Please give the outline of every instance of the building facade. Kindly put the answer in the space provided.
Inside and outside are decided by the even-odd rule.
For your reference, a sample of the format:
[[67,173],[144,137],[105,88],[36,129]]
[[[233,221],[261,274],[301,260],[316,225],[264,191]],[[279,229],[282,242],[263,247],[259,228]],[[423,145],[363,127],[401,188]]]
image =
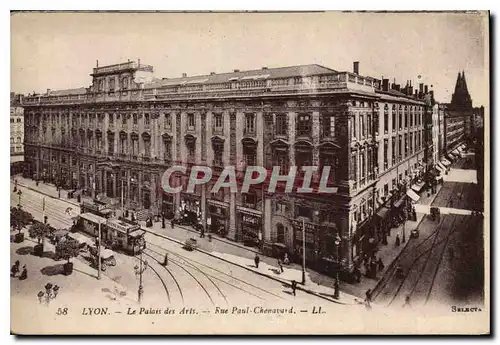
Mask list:
[[455,91],[452,96],[451,103],[446,104],[445,113],[445,144],[444,148],[447,153],[453,150],[459,145],[465,142],[470,142],[472,136],[473,126],[473,113],[472,100],[468,90],[464,71],[463,73],[459,72],[457,78],[455,87]]
[[[355,63],[353,72],[340,72],[318,65],[308,65],[245,71],[189,77],[154,79],[152,66],[130,62],[94,68],[92,85],[87,88],[48,92],[42,95],[29,95],[24,102],[26,109],[26,173],[35,178],[51,181],[67,188],[81,188],[91,195],[104,194],[112,198],[123,199],[126,208],[146,209],[178,216],[183,212],[209,229],[235,241],[254,243],[269,251],[277,244],[296,257],[301,257],[305,246],[307,261],[351,269],[365,251],[382,240],[380,221],[375,215],[385,204],[398,197],[403,183],[409,183],[426,169],[424,119],[429,113],[421,93],[401,89],[395,84],[389,89],[387,81],[359,75],[359,63]],[[266,182],[245,193],[237,193],[227,188],[211,193],[215,179],[225,166],[235,166],[239,174],[244,174],[245,166],[263,166],[269,171],[278,166],[282,175],[298,169],[292,191],[286,194],[283,188],[269,194]],[[190,168],[194,165],[211,166],[215,175],[207,185],[196,186],[194,193],[166,193],[160,188],[162,175],[167,168],[180,163],[187,168],[187,174],[173,174],[172,181],[185,187],[188,182]],[[323,166],[332,167],[326,183],[337,190],[335,194],[297,193],[303,179],[302,165],[320,167],[312,176],[312,185],[317,187]]]
[[440,121],[439,117],[440,115],[439,110],[440,104],[436,102],[433,106],[432,109],[432,131],[433,153],[433,160],[436,164],[440,161],[441,157],[440,138]]
[[11,163],[23,160],[24,150],[24,109],[21,104],[22,100],[22,95],[18,95],[11,93],[10,116],[10,145]]

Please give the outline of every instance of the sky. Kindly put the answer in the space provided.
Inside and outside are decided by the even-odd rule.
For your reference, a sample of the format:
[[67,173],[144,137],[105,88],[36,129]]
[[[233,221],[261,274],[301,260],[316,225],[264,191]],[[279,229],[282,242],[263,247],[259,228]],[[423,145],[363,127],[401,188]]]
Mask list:
[[139,59],[145,64],[153,65],[156,77],[179,77],[184,73],[190,75],[229,72],[236,68],[242,70],[316,63],[339,71],[352,71],[352,61],[360,61],[360,74],[380,78],[389,78],[404,86],[407,80],[412,80],[414,85],[420,82],[432,85],[437,101],[450,102],[458,72],[464,70],[474,106],[487,105],[489,98],[489,38],[487,13],[350,13],[328,12],[323,13],[109,13],[19,13],[11,15],[11,91],[21,93],[44,92],[49,88],[53,90],[70,88],[87,87],[91,84],[90,74],[98,59],[100,66]]

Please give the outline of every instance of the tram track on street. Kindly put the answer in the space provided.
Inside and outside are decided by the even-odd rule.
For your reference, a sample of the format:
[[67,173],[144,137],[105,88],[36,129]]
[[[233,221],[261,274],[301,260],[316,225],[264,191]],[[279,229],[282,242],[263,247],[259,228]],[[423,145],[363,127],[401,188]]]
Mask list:
[[[411,262],[404,279],[400,282],[396,291],[388,305],[391,305],[398,295],[408,277],[409,273],[416,264],[427,253],[428,257],[421,272],[419,272],[417,281],[413,287],[410,295],[413,293],[423,273],[434,248],[446,240],[446,245],[451,235],[458,229],[456,228],[451,231],[446,238],[437,242],[438,235],[444,224],[444,219],[438,224],[438,228],[430,234],[421,242],[410,248],[408,246],[404,248],[400,257],[396,259],[397,263],[393,264],[391,268],[384,275],[381,279],[383,282],[376,287],[377,291],[374,295],[374,300],[381,295],[381,294],[394,277],[399,263],[400,263],[416,253],[423,245],[428,244],[428,241],[433,240],[431,247],[425,250],[421,253]],[[454,194],[454,192],[458,185],[454,184],[450,191],[447,192],[448,201],[445,203],[448,204]],[[402,253],[408,248],[409,253]],[[430,205],[435,204],[435,200]],[[453,224],[456,221],[454,217]],[[432,291],[432,285],[429,290]],[[435,277],[435,275],[432,283],[433,284]],[[427,293],[430,297],[430,292]],[[425,218],[427,215],[424,215],[424,220]]]
[[[180,264],[176,264],[179,268],[188,274],[201,288],[205,293],[212,304],[215,305],[215,303],[212,297],[203,284],[190,272],[184,267]],[[144,254],[151,258],[160,264],[160,262],[150,254],[143,251],[143,255]],[[155,252],[153,253],[160,255],[159,253]],[[146,250],[153,251],[150,249],[144,249]]]
[[151,255],[143,251],[143,254],[149,257],[163,267],[171,277],[176,285],[179,291],[179,293],[181,297],[182,302],[184,303],[184,298],[182,290],[179,283],[172,272],[166,267],[161,264],[158,260]]
[[[171,252],[169,254],[173,255],[183,260],[203,273],[208,276],[223,283],[246,293],[263,300],[267,300],[266,299],[247,290],[241,287],[228,282],[222,279],[209,274],[202,271],[202,270],[195,266],[196,265],[207,268],[211,270],[229,278],[252,288],[260,291],[277,298],[283,299],[283,297],[260,287],[250,283],[242,279],[233,276],[229,274],[211,266],[201,263],[195,260],[179,254]],[[165,251],[167,250],[153,243],[146,242]],[[149,250],[153,251],[152,249]]]
[[[404,277],[398,285],[397,289],[387,306],[391,306],[391,305],[399,295],[403,287],[411,273],[413,269],[426,254],[428,254],[422,266],[422,268],[417,271],[417,278],[416,282],[412,285],[411,289],[408,295],[411,298],[420,282],[424,272],[430,262],[431,255],[433,250],[437,248],[444,243],[443,248],[440,253],[439,258],[438,264],[435,269],[433,273],[433,278],[431,283],[428,288],[426,295],[426,302],[432,290],[435,278],[439,269],[439,266],[443,258],[447,243],[453,234],[461,228],[459,227],[455,227],[442,239],[438,241],[437,233],[432,244],[430,248],[427,249],[418,255],[410,264]],[[457,219],[456,215],[449,228],[452,229]],[[440,231],[443,227],[442,225],[439,228]],[[464,219],[461,224],[466,220]],[[392,276],[394,278],[394,272]]]
[[[149,267],[155,274],[158,278],[162,284],[165,290],[169,303],[171,303],[170,293],[169,292],[165,282],[163,279],[154,267],[151,266],[153,265],[148,265],[148,269]],[[142,261],[143,261],[143,265],[145,262],[141,258],[135,257],[137,260]],[[146,253],[143,254],[147,255]]]

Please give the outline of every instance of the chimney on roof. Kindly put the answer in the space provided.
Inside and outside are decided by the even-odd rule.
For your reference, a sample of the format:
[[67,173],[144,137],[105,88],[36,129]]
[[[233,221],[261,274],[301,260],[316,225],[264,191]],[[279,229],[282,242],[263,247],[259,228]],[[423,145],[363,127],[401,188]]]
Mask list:
[[234,69],[234,72],[240,72],[240,70],[238,69]]
[[187,77],[187,73],[182,73],[182,77],[185,78]]
[[51,89],[47,89],[47,95],[49,95],[51,91]]
[[96,59],[96,68],[100,67],[99,66],[98,59]]
[[424,94],[427,94],[428,92],[428,85],[425,85],[424,88]]
[[140,67],[140,59],[138,59],[138,67]]
[[262,70],[268,70],[268,68],[269,67],[266,66],[262,67]]
[[401,89],[400,84],[395,84],[394,87],[395,90],[399,92],[401,91]]
[[359,76],[359,61],[355,61],[354,63],[353,61],[353,72],[354,74],[358,74]]
[[419,85],[419,94],[422,94],[424,90],[424,85],[425,84],[421,83]]
[[418,91],[416,88],[414,91],[414,96],[417,100],[418,96]]
[[217,73],[213,72],[210,72],[210,75],[215,75]]
[[389,89],[389,79],[383,79],[382,82],[382,90],[384,91],[388,91]]

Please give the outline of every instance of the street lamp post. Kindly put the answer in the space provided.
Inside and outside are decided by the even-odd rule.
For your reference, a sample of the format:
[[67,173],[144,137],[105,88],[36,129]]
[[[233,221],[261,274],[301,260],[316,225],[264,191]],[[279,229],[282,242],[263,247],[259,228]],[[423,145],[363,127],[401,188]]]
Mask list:
[[124,213],[124,190],[123,192],[124,188],[124,182],[122,178],[121,181],[121,206],[122,216]]
[[135,274],[139,276],[138,298],[138,303],[141,303],[143,294],[144,292],[142,282],[142,276],[143,272],[147,269],[148,265],[147,261],[144,261],[144,265],[143,262],[142,255],[142,251],[141,249],[140,262],[140,266],[134,266]]
[[[302,284],[305,285],[306,281],[306,270],[305,272],[306,266],[306,247],[305,242],[306,244],[305,238],[306,240],[305,231],[305,218],[302,218],[302,240],[303,244],[302,263]],[[314,213],[316,216],[320,214],[318,213],[320,212],[316,211]]]
[[304,286],[306,281],[305,268],[306,262],[305,257],[306,253],[305,252],[305,220],[303,217],[302,222],[302,233],[303,251],[302,256],[303,260],[302,265],[302,283]]
[[[128,195],[129,202],[129,204],[131,199],[130,192],[131,188],[130,187],[128,191],[129,197]],[[136,182],[135,181],[135,180],[132,176],[130,179],[131,184],[132,183]]]

